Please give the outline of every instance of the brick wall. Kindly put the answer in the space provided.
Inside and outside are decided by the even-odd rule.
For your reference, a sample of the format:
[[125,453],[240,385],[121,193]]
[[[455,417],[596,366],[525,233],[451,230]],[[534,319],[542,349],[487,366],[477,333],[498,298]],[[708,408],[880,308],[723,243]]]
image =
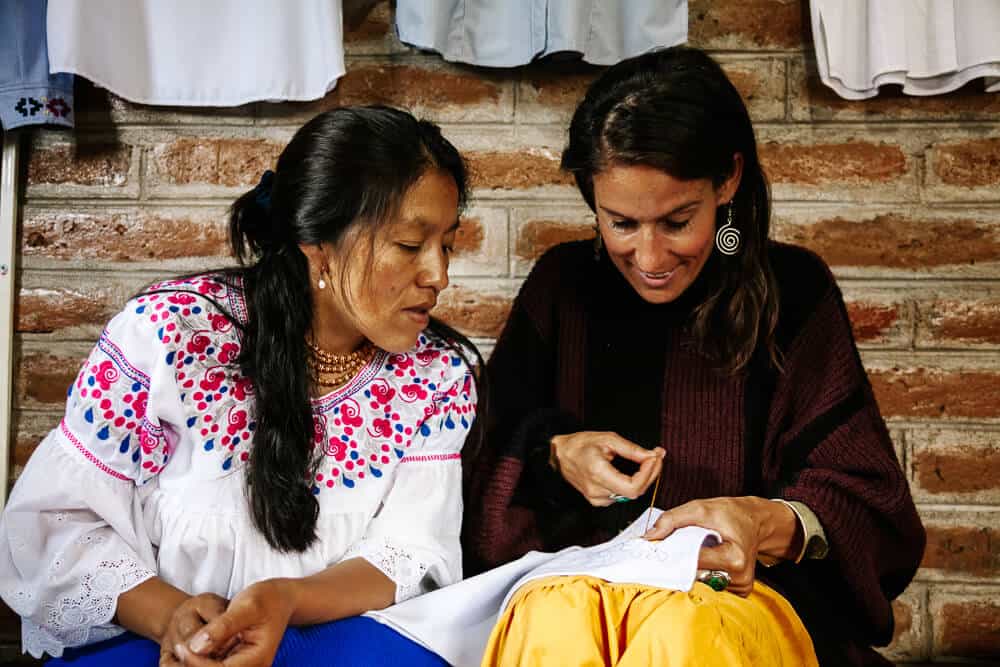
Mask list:
[[[1000,297],[1000,97],[969,90],[927,100],[888,94],[867,102],[842,101],[819,84],[812,61],[804,3],[792,0],[690,0],[690,43],[715,52],[748,102],[775,197],[775,237],[815,249],[833,266],[843,288],[867,367],[928,530],[929,544],[919,577],[896,604],[898,635],[886,654],[899,661],[1000,655]],[[135,289],[158,277],[225,263],[225,207],[268,167],[297,126],[317,112],[338,104],[379,102],[402,105],[441,123],[473,166],[475,193],[453,267],[453,282],[437,312],[489,347],[527,270],[544,249],[561,240],[589,237],[591,216],[557,163],[571,109],[597,69],[560,64],[496,71],[459,67],[403,47],[391,36],[389,3],[383,3],[347,40],[348,74],[325,100],[303,104],[253,104],[231,109],[191,110],[141,107],[85,86],[79,91],[77,132],[43,131],[34,135],[29,149],[18,274],[15,475],[45,432],[57,422],[67,386],[106,320]]]

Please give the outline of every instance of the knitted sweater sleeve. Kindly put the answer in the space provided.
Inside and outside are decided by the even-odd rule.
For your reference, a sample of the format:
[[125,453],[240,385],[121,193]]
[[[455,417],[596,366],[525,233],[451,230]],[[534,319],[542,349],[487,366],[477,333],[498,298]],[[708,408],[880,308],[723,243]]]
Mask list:
[[[545,549],[551,547],[553,526],[548,525],[554,517],[567,525],[576,524],[576,511],[590,506],[557,472],[548,467],[548,442],[553,435],[578,431],[581,425],[574,416],[558,408],[555,385],[557,380],[555,293],[559,264],[552,256],[544,256],[538,263],[523,285],[488,363],[490,399],[486,437],[474,460],[465,462],[467,474],[465,523],[463,537],[467,572],[472,573],[510,561],[533,549]],[[557,506],[561,511],[543,511]]]
[[902,592],[914,575],[925,547],[925,534],[856,347],[841,293],[830,276],[823,294],[788,341],[784,351],[784,372],[779,375],[769,416],[764,475],[776,497],[804,503],[817,515],[825,530],[830,552],[826,559],[800,564],[810,570],[808,577],[846,617],[852,619],[860,636],[874,645],[890,641],[893,624],[890,601]]

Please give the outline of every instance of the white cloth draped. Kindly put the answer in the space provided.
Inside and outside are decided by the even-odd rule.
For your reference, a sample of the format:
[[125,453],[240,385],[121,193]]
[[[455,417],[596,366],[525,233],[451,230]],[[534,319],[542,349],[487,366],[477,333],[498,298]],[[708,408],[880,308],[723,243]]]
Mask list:
[[344,73],[342,0],[298,0],[291,2],[253,0],[50,0],[47,13],[48,49],[51,72],[68,72],[80,75],[135,103],[184,106],[235,106],[259,100],[311,100],[323,97]]
[[588,63],[609,65],[652,49],[682,43],[688,38],[687,0],[629,0],[625,2],[609,2],[601,0],[507,0],[500,2],[485,0],[396,0],[396,28],[401,41],[419,48],[437,51],[447,60],[491,67],[510,67],[524,65],[536,58],[559,52],[577,52]]
[[847,99],[858,100],[876,96],[879,87],[888,84],[901,84],[904,93],[912,95],[933,95],[952,91],[977,78],[985,78],[987,92],[1000,92],[1000,3],[995,0],[811,0],[811,16],[818,68],[822,82]]

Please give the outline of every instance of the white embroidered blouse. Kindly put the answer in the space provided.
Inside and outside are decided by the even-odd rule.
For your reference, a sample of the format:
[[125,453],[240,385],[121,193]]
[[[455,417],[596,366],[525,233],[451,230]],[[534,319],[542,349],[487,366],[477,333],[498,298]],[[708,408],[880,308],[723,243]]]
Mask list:
[[461,579],[461,448],[475,416],[476,395],[470,369],[455,351],[425,331],[411,351],[401,354],[379,353],[348,385],[313,402],[314,446],[322,461],[311,487],[320,507],[316,543],[304,553],[281,553],[271,548],[251,522],[244,490],[245,465],[254,433],[253,387],[234,362],[240,350],[240,332],[218,307],[245,322],[246,310],[242,290],[211,275],[157,285],[159,292],[139,296],[110,321],[69,392],[65,418],[40,444],[15,486],[0,523],[0,595],[23,619],[23,647],[37,658],[44,651],[58,657],[64,648],[103,640],[123,631],[111,623],[118,595],[154,575],[191,594],[211,592],[230,598],[252,583],[266,578],[307,576],[349,558],[364,557],[396,583],[396,602]]

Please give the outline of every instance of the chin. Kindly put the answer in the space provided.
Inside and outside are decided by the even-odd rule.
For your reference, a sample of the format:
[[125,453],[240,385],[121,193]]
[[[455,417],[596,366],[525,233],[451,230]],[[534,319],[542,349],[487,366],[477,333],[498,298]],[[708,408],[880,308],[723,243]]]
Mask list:
[[404,353],[413,349],[416,345],[420,332],[411,333],[407,333],[391,334],[387,336],[379,336],[371,339],[376,346],[390,353]]
[[677,299],[683,292],[683,290],[679,292],[675,290],[652,290],[633,285],[633,288],[643,300],[649,303],[659,305],[669,303]]

